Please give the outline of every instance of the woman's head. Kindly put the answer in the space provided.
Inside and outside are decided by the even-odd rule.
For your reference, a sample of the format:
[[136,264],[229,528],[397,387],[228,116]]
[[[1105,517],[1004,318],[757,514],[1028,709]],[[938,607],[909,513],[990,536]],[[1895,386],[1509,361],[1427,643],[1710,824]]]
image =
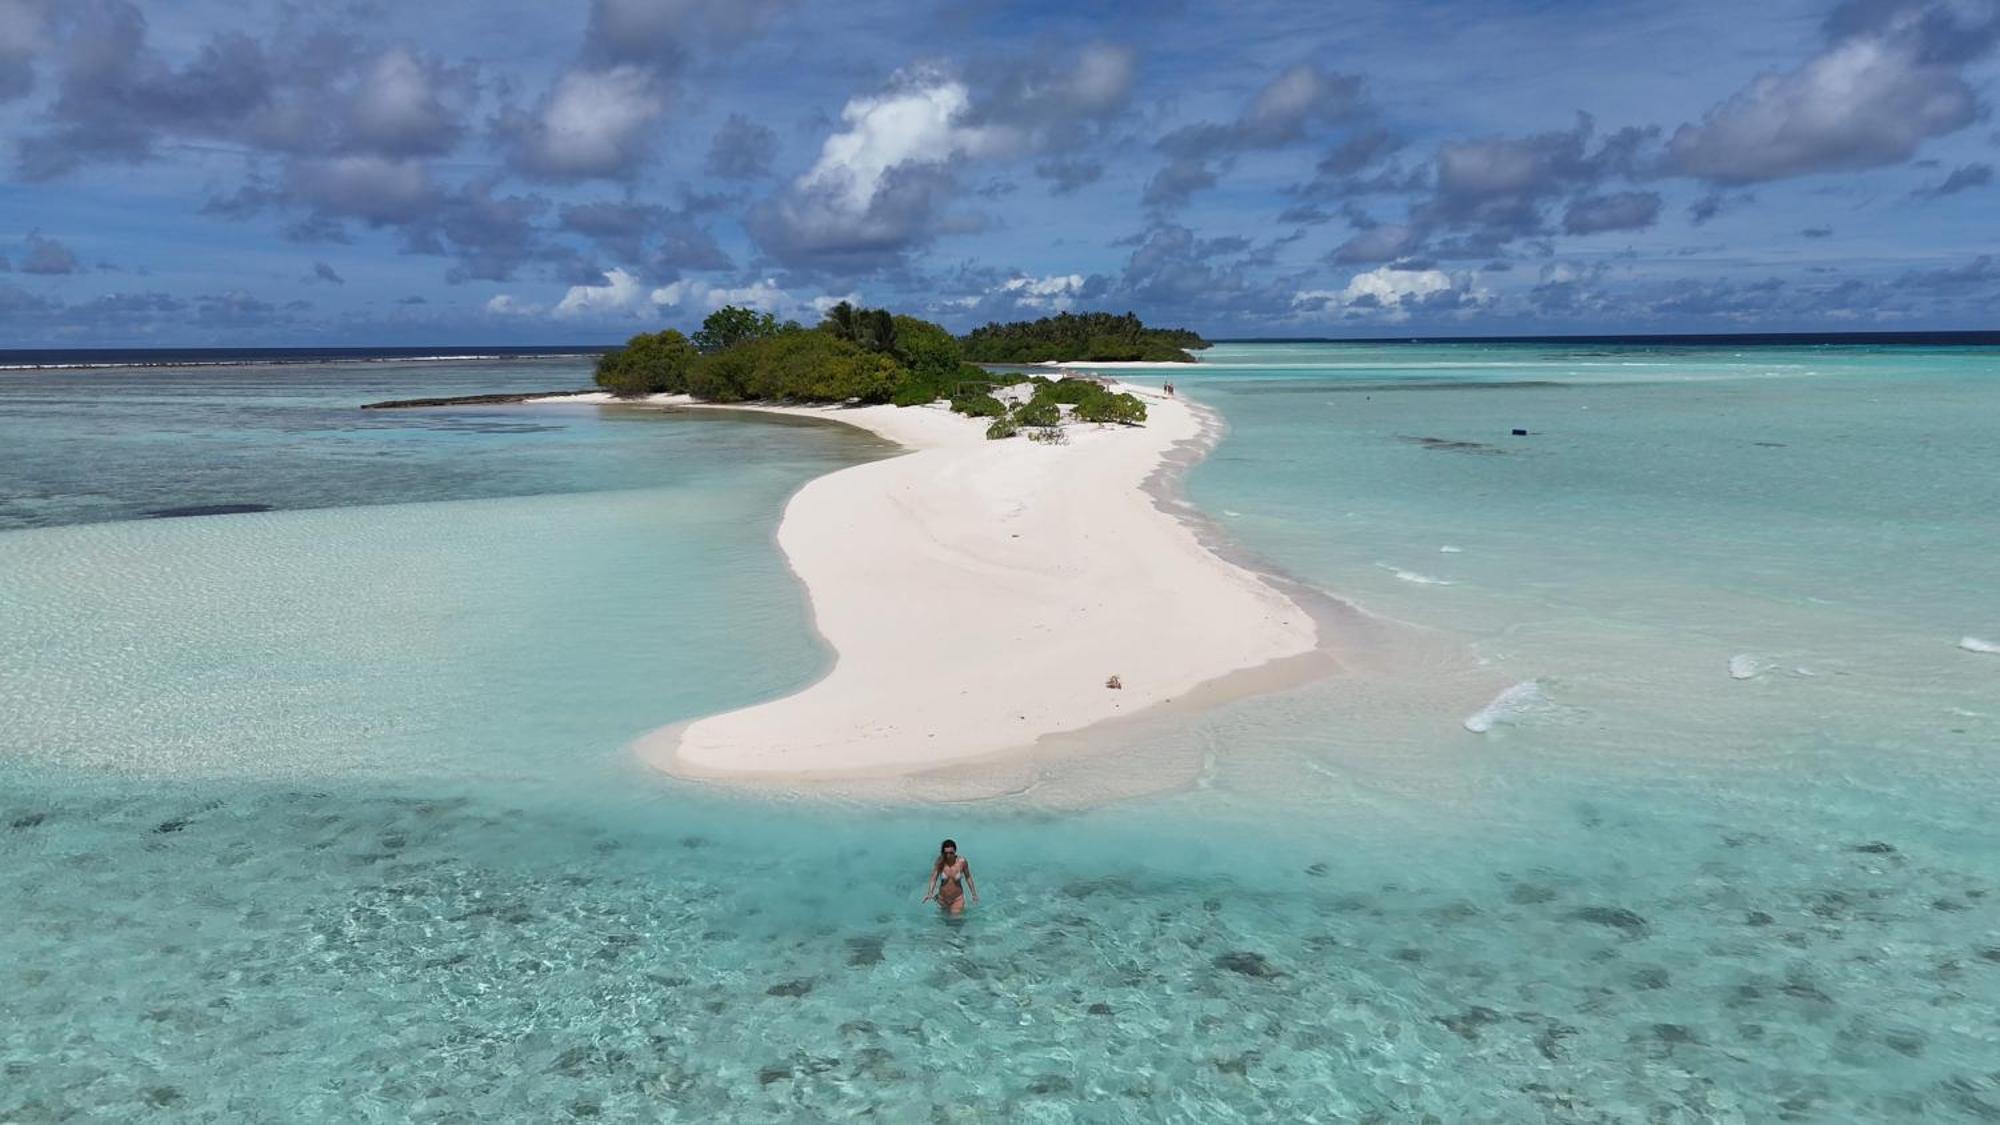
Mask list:
[[957,847],[955,840],[949,839],[945,839],[940,846],[940,857],[948,860],[956,857]]

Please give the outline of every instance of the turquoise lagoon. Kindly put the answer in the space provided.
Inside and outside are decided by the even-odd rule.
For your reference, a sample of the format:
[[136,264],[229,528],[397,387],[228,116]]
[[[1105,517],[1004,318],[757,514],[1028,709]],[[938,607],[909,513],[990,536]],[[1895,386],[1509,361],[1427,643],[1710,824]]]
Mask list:
[[[2000,640],[2000,475],[1991,467],[2000,357],[1977,349],[1588,347],[1553,345],[1220,345],[1175,382],[1222,413],[1229,433],[1187,480],[1188,497],[1244,550],[1361,608],[1412,644],[1356,642],[1351,676],[1216,710],[1161,734],[1159,751],[1201,763],[1185,790],[1075,813],[1004,803],[925,808],[738,797],[671,783],[634,765],[623,746],[649,727],[781,693],[813,678],[825,659],[770,536],[785,495],[811,476],[887,452],[855,432],[757,419],[538,406],[361,414],[370,399],[580,384],[578,360],[0,375],[0,1081],[0,1120],[771,1120],[1976,1121],[2000,1118],[2000,836],[1990,821],[2000,740],[2000,658],[1959,648],[1962,636]],[[965,844],[986,901],[960,926],[914,901],[940,836]],[[144,516],[221,505],[269,509],[193,519]]]

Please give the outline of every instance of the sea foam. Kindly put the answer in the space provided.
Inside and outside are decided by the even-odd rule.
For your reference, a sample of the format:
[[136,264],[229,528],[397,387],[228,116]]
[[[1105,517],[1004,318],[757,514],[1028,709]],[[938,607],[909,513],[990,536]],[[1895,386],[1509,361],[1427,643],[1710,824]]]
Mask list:
[[1961,638],[1957,646],[1964,650],[1975,653],[2000,655],[2000,643],[1985,640],[1968,635]]
[[1400,568],[1384,563],[1377,563],[1378,567],[1390,571],[1397,579],[1415,584],[1444,586],[1455,585],[1453,581],[1426,575],[1421,573]]
[[1739,654],[1731,657],[1728,664],[1729,674],[1733,679],[1742,680],[1752,679],[1767,669],[1758,658],[1748,654]]
[[1516,684],[1502,691],[1483,708],[1463,721],[1464,728],[1470,732],[1483,734],[1492,730],[1495,725],[1515,723],[1530,712],[1543,706],[1547,701],[1538,682],[1532,680]]

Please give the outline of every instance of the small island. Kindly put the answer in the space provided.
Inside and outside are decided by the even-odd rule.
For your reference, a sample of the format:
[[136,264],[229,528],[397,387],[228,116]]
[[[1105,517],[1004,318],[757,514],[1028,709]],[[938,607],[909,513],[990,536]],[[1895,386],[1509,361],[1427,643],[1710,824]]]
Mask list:
[[970,333],[962,340],[966,359],[978,363],[1013,364],[1097,362],[1196,363],[1191,351],[1207,348],[1210,343],[1192,330],[1147,328],[1132,312],[1118,315],[1100,312],[1076,314],[1066,312],[1029,322],[990,323]]
[[[993,328],[962,338],[919,318],[840,303],[812,328],[737,306],[717,310],[691,336],[670,330],[637,336],[598,364],[598,392],[546,400],[545,409],[584,406],[751,411],[814,418],[861,428],[902,450],[812,479],[787,501],[776,534],[832,658],[823,677],[783,697],[665,727],[639,739],[636,752],[654,767],[691,779],[958,798],[1017,791],[1024,772],[1106,749],[1165,708],[1203,706],[1329,673],[1335,666],[1315,614],[1259,574],[1213,552],[1174,496],[1176,474],[1209,450],[1222,428],[1209,410],[1164,389],[1071,371],[986,370],[972,361],[1004,343],[1009,357],[1135,354],[1161,343],[1134,318],[1087,314]],[[1194,333],[1173,333],[1167,342],[1197,343]],[[1137,787],[1174,782],[1148,776]]]
[[[623,348],[600,357],[596,373],[597,385],[618,398],[637,400],[666,394],[712,404],[775,403],[922,406],[945,401],[955,413],[989,420],[986,437],[1001,440],[1021,434],[1038,441],[1057,442],[1064,422],[1140,425],[1146,421],[1147,407],[1135,394],[1115,390],[1095,379],[993,373],[967,360],[969,343],[985,332],[1023,330],[1043,342],[1056,340],[1038,327],[1064,321],[1064,332],[1079,325],[1116,325],[1124,335],[1101,332],[1095,337],[1128,349],[1147,332],[1135,317],[1092,314],[982,329],[962,341],[940,326],[914,317],[840,302],[813,328],[741,307],[726,306],[709,315],[692,338],[672,329],[632,337]],[[1200,337],[1176,331],[1174,339]]]

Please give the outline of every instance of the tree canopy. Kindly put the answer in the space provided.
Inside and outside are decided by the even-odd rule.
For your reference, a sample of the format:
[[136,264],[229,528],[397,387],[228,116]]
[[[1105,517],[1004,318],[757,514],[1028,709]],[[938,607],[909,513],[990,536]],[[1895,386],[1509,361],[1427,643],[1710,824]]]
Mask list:
[[689,375],[700,358],[695,346],[679,331],[669,329],[657,333],[636,335],[629,340],[624,348],[600,357],[596,369],[596,383],[619,397],[641,397],[652,393],[687,393]]
[[597,384],[623,398],[660,393],[687,393],[710,401],[887,402],[913,406],[955,396],[966,386],[986,391],[995,383],[988,373],[963,361],[960,342],[942,327],[920,319],[842,303],[830,309],[821,325],[811,330],[750,309],[728,305],[708,315],[692,342],[675,330],[633,336],[622,350],[607,354],[598,361]]
[[728,305],[711,312],[693,338],[693,345],[706,355],[720,352],[745,341],[773,336],[788,330],[797,331],[801,327],[794,322],[780,323],[774,314],[736,306]]
[[[994,420],[988,436],[1007,437],[1023,428],[1042,431],[1064,419],[1137,425],[1146,419],[1145,405],[1132,395],[1114,393],[1092,380],[1036,378],[1032,398],[1011,408],[993,395],[995,387],[1021,380],[997,377],[966,360],[975,343],[1055,358],[1076,358],[1064,341],[1084,340],[1086,350],[1138,349],[1149,360],[1163,347],[1186,359],[1179,346],[1206,346],[1193,332],[1145,329],[1134,316],[1064,314],[1028,324],[990,325],[962,341],[937,324],[843,301],[829,309],[820,325],[811,330],[744,307],[726,306],[709,315],[692,341],[674,329],[633,336],[624,348],[599,358],[597,384],[621,397],[636,398],[658,393],[682,393],[713,402],[891,403],[910,407],[947,399],[956,412]],[[1032,362],[1027,357],[988,362]]]
[[1148,328],[1132,312],[1121,315],[1097,312],[1079,314],[1066,312],[1050,317],[1006,324],[990,323],[963,337],[964,358],[975,363],[1034,363],[1050,361],[1095,361],[1194,362],[1188,350],[1208,347],[1208,342],[1191,330]]

